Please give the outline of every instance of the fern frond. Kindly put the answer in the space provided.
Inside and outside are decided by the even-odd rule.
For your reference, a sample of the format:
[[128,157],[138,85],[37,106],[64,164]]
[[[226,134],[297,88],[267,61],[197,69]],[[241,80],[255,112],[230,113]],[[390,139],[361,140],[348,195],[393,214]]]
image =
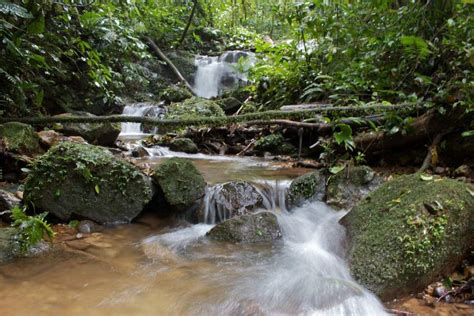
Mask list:
[[16,16],[17,17],[29,19],[33,17],[24,7],[17,5],[5,0],[0,0],[0,13]]

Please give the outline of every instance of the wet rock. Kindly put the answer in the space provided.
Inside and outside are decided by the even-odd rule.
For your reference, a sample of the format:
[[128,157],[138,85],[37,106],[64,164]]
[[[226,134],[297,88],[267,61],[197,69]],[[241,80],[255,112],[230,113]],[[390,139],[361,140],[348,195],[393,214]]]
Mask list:
[[13,194],[7,191],[1,190],[0,189],[0,218],[8,222],[10,221],[10,213],[9,211],[16,206],[19,206],[21,202],[22,201]]
[[129,222],[141,212],[144,206],[151,198],[151,184],[148,178],[135,167],[127,162],[117,159],[108,151],[96,146],[66,142],[63,142],[53,147],[44,155],[35,161],[25,183],[25,201],[30,205],[34,205],[35,209],[48,211],[62,220],[66,221],[74,214],[102,223]]
[[236,181],[219,184],[209,188],[208,214],[204,213],[204,207],[202,207],[198,216],[200,221],[210,222],[214,223],[219,222],[241,215],[252,213],[263,206],[263,197],[253,185],[244,181]]
[[[348,242],[348,255],[351,271],[355,279],[385,300],[419,291],[442,275],[449,274],[462,260],[474,243],[474,217],[471,213],[474,209],[473,185],[446,178],[434,178],[428,181],[421,179],[419,174],[401,176],[383,184],[354,207],[340,222],[347,228]],[[423,204],[434,201],[443,207],[434,214],[428,212]]]
[[278,134],[272,134],[261,138],[256,141],[254,146],[254,150],[260,153],[268,152],[275,155],[282,154],[292,154],[296,152],[296,148],[292,145],[290,143],[286,142],[284,138],[281,134],[277,133]]
[[154,182],[159,188],[158,192],[154,195],[158,195],[162,194],[168,205],[175,211],[181,212],[195,206],[199,199],[204,196],[206,183],[203,177],[194,165],[188,160],[180,158],[171,158],[156,167],[152,175]]
[[44,130],[39,132],[38,131],[38,135],[41,143],[44,147],[49,148],[53,146],[61,141],[63,141],[67,139],[68,138],[64,136],[53,130]]
[[101,232],[103,229],[104,228],[100,225],[90,220],[84,220],[80,221],[77,228],[80,233],[85,234],[89,234],[97,232]]
[[458,177],[469,177],[470,173],[471,175],[471,170],[469,166],[467,165],[462,165],[460,166],[454,170],[453,175],[453,176]]
[[139,147],[134,148],[131,153],[132,157],[139,158],[147,157],[150,156],[150,155],[146,149],[142,146],[137,146]]
[[281,233],[277,218],[273,213],[267,212],[260,212],[260,213],[238,216],[220,223],[210,230],[207,234],[208,237],[214,240],[241,243],[251,243],[272,241],[281,238]]
[[[54,129],[68,136],[79,136],[83,138],[88,142],[92,144],[106,146],[114,146],[116,140],[121,130],[121,125],[118,123],[76,123],[72,124],[65,123],[61,124],[57,124]],[[81,112],[77,112],[60,114],[58,117],[67,117],[73,115],[78,115],[82,116],[95,117],[93,114],[85,112]]]
[[288,190],[287,197],[288,205],[289,207],[300,206],[305,202],[320,201],[324,200],[326,193],[326,182],[329,175],[327,171],[321,169],[314,172],[308,173],[293,180]]
[[188,99],[181,103],[173,103],[167,107],[167,112],[165,117],[168,119],[193,119],[197,117],[224,117],[225,115],[224,111],[221,108],[215,101],[197,97],[192,98]]
[[17,231],[15,228],[8,227],[6,228],[0,228],[0,264],[5,263],[14,258],[17,252],[17,246],[15,240],[15,238]]
[[187,153],[194,154],[198,152],[198,148],[197,146],[191,139],[187,138],[174,138],[169,145],[169,147],[172,151],[183,152]]
[[448,291],[444,286],[440,285],[436,287],[435,287],[433,291],[433,296],[438,297],[438,298],[444,296]]
[[40,146],[39,140],[40,140],[37,134],[31,125],[15,122],[11,122],[0,125],[0,139],[2,139],[3,146],[5,151],[11,152],[17,154],[32,157],[43,152]]
[[342,171],[334,175],[329,178],[326,193],[326,203],[336,208],[351,209],[356,203],[364,198],[371,191],[372,191],[382,183],[382,180],[378,177],[376,177],[375,173],[369,166],[356,166],[354,167],[347,167]]
[[185,87],[181,85],[172,85],[164,89],[160,95],[160,99],[168,103],[179,102],[181,102],[193,96],[189,90]]

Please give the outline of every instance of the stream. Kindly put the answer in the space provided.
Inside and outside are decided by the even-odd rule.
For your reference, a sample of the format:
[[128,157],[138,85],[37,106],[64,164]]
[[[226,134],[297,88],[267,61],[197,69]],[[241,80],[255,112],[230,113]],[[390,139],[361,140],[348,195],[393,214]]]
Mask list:
[[[0,304],[3,315],[44,315],[281,315],[384,315],[384,307],[375,296],[353,281],[344,259],[344,228],[337,222],[345,213],[334,210],[319,201],[288,212],[282,206],[282,193],[291,179],[307,171],[303,169],[290,169],[272,162],[255,159],[199,155],[188,155],[211,184],[237,179],[254,181],[266,185],[265,208],[277,214],[283,237],[279,242],[271,244],[230,244],[210,241],[204,236],[214,225],[202,223],[191,225],[184,222],[145,218],[128,225],[110,227],[80,239],[66,240],[66,249],[49,252],[39,256],[19,259],[13,263],[0,267]],[[143,158],[144,163],[153,164],[166,159],[166,154]]]
[[[0,267],[0,308],[2,316],[17,315],[340,315],[386,315],[384,307],[376,297],[353,280],[345,260],[345,231],[338,221],[346,212],[333,210],[322,202],[314,202],[288,212],[285,208],[285,191],[292,179],[309,171],[302,168],[290,168],[283,163],[259,158],[202,155],[172,152],[167,147],[147,148],[149,156],[135,160],[145,168],[150,168],[168,158],[178,156],[192,160],[210,186],[204,198],[206,223],[192,225],[184,221],[159,219],[151,214],[144,215],[131,224],[106,227],[103,231],[79,236],[67,232],[60,234],[53,250],[36,256],[17,259],[12,263]],[[208,240],[205,235],[213,226],[216,218],[226,218],[213,204],[216,193],[210,185],[236,180],[250,181],[258,186],[264,199],[264,210],[276,213],[282,234],[282,240],[272,243],[250,244],[230,244]],[[199,96],[210,97],[218,95],[225,82],[235,85],[246,78],[231,67],[243,53],[231,52],[218,57],[196,57],[197,70],[194,90]],[[121,141],[129,148],[133,148],[145,133],[139,124],[127,123],[122,126]],[[125,107],[124,114],[157,117],[164,114],[160,105],[137,103]]]

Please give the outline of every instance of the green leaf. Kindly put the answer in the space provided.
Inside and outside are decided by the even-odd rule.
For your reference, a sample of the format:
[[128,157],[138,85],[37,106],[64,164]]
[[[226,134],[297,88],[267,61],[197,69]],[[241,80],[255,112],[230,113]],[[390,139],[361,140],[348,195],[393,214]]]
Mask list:
[[27,31],[32,34],[40,34],[44,32],[45,28],[45,17],[42,15],[40,15],[29,24],[27,28]]
[[342,165],[338,166],[334,166],[329,169],[330,173],[335,175],[336,174],[337,174],[343,170],[345,169],[345,165]]
[[98,184],[96,184],[94,188],[96,193],[99,194],[100,193],[100,189]]
[[469,137],[474,136],[474,130],[468,130],[470,131],[466,131],[462,133],[462,136],[465,137]]

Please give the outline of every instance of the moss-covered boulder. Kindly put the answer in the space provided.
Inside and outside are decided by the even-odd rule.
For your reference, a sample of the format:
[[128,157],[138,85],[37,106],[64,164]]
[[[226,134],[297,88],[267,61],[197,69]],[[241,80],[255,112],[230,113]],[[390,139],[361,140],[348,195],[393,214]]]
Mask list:
[[399,177],[382,185],[370,194],[340,221],[347,229],[349,246],[348,255],[351,270],[355,279],[385,300],[419,291],[443,274],[452,272],[474,244],[474,186],[446,178],[432,178],[414,174]]
[[287,196],[288,206],[291,207],[296,206],[300,206],[306,202],[321,201],[325,199],[326,191],[326,183],[329,175],[327,171],[321,169],[316,171],[305,174],[299,177],[292,181],[288,190]]
[[24,198],[27,203],[36,209],[48,211],[62,220],[67,220],[73,215],[90,219],[100,223],[129,222],[139,214],[151,198],[151,182],[136,167],[124,161],[117,159],[109,151],[92,145],[64,142],[52,147],[49,151],[34,162],[25,184]]
[[183,152],[187,153],[194,154],[198,152],[198,148],[197,146],[191,139],[187,138],[175,138],[170,142],[169,147],[171,150],[179,152]]
[[262,153],[268,152],[272,154],[292,154],[296,152],[296,148],[291,144],[287,142],[281,134],[277,133],[262,137],[255,142],[254,149],[256,151]]
[[179,102],[181,102],[189,98],[193,97],[192,93],[185,87],[181,85],[171,85],[162,91],[160,95],[160,99],[168,103]]
[[33,156],[43,152],[40,146],[39,138],[32,126],[26,124],[15,122],[11,122],[0,125],[0,138],[1,138],[6,151],[12,152],[17,154],[29,156]]
[[167,203],[167,207],[171,207],[175,211],[181,212],[198,205],[198,200],[204,196],[206,184],[204,178],[193,164],[188,160],[181,158],[172,158],[167,160],[163,163],[155,167],[152,177],[155,183],[159,188]]
[[278,224],[277,218],[273,213],[267,212],[261,212],[259,213],[239,216],[225,221],[217,225],[208,232],[207,235],[211,240],[223,241],[237,243],[248,243],[267,242],[279,239],[282,237],[280,228]]
[[214,101],[198,97],[194,97],[189,99],[188,99],[181,103],[173,103],[167,107],[167,112],[165,117],[168,119],[193,119],[197,117],[224,117],[225,113],[218,104]]
[[[234,181],[215,185],[209,189],[209,201],[207,201],[207,207],[203,207],[198,214],[199,221],[203,221],[209,223],[216,223],[238,216],[255,212],[257,210],[263,206],[263,198],[255,186],[250,183],[243,181]],[[207,208],[207,215],[205,209]]]
[[17,229],[10,227],[6,227],[4,228],[0,228],[0,265],[7,262],[14,258],[17,253],[18,246],[15,240],[17,232]]
[[351,209],[356,203],[364,198],[369,192],[374,190],[379,185],[382,183],[381,178],[377,177],[374,171],[369,166],[353,166],[351,167],[347,167],[335,175],[331,176],[329,179],[326,191],[326,203],[336,208]]
[[231,114],[236,112],[242,105],[242,104],[240,101],[233,97],[227,97],[217,101],[217,102],[226,114]]
[[[55,130],[67,136],[79,136],[83,138],[88,142],[92,144],[106,146],[114,146],[116,140],[121,131],[121,127],[120,123],[76,123],[72,124],[66,123],[61,124],[56,124],[54,127]],[[67,117],[73,115],[96,117],[93,114],[85,112],[75,112],[73,113],[66,113],[58,115],[58,117]]]

